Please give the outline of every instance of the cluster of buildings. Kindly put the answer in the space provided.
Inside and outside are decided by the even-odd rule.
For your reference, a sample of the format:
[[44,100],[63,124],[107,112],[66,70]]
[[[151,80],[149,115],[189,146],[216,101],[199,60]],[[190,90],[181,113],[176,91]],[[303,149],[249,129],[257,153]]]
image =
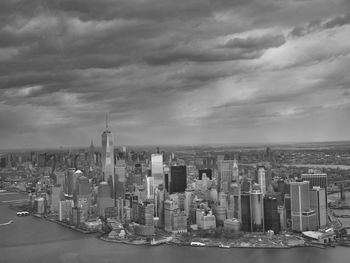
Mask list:
[[174,154],[166,156],[158,150],[142,160],[135,158],[128,159],[115,152],[114,137],[107,124],[102,136],[101,153],[97,155],[91,143],[89,154],[81,159],[88,161],[80,165],[100,166],[100,172],[96,174],[88,173],[86,169],[79,170],[79,162],[70,165],[66,170],[54,172],[53,177],[44,176],[35,184],[35,192],[30,194],[30,201],[33,211],[39,214],[51,213],[57,216],[58,220],[77,226],[89,226],[93,220],[100,218],[128,224],[137,235],[146,236],[153,236],[158,228],[170,233],[182,233],[192,230],[211,230],[220,227],[226,231],[234,233],[243,232],[260,232],[289,230],[300,232],[318,229],[327,226],[327,175],[318,173],[303,174],[295,180],[284,180],[270,175],[268,165],[259,165],[250,169],[249,173],[240,169],[236,159],[229,160],[221,156],[204,158],[200,163],[188,165],[184,160],[176,159]]

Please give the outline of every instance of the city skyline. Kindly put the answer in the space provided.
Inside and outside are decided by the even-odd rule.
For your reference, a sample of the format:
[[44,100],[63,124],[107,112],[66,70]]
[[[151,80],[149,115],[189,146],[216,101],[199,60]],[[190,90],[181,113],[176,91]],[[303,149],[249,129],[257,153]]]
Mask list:
[[0,149],[71,146],[88,146],[91,138],[99,148],[105,113],[109,112],[109,128],[117,137],[117,145],[177,145],[261,143],[336,141],[349,140],[350,80],[347,70],[350,65],[350,47],[348,40],[350,27],[350,2],[338,0],[331,2],[325,0],[295,1],[217,1],[191,0],[175,2],[169,0],[125,1],[30,1],[5,0],[0,3],[1,34],[0,47]]

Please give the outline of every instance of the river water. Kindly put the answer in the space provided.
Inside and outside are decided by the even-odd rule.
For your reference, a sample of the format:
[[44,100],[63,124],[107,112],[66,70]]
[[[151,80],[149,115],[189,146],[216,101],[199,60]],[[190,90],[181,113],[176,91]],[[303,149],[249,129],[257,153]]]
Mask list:
[[[12,224],[0,226],[0,262],[79,262],[114,262],[151,262],[155,263],[172,262],[212,263],[231,262],[268,262],[276,263],[281,262],[286,263],[315,262],[350,263],[350,248],[344,247],[329,248],[325,249],[311,248],[276,249],[251,249],[239,248],[231,249],[164,246],[153,247],[107,243],[97,239],[94,234],[82,234],[54,223],[30,216],[26,217],[16,217],[16,212],[8,208],[7,204],[0,203],[0,224],[5,223],[12,219],[14,220]],[[0,193],[0,201],[25,198],[19,194],[11,195]]]

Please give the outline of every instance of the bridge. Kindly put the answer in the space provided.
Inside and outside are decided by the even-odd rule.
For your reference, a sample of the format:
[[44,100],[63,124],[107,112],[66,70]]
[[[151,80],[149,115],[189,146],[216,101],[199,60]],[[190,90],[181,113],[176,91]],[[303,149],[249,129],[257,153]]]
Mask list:
[[337,181],[333,182],[334,184],[339,186],[340,188],[339,190],[333,191],[328,192],[330,193],[336,193],[340,192],[340,198],[341,200],[345,200],[345,193],[346,191],[350,191],[350,180],[339,180],[341,181]]

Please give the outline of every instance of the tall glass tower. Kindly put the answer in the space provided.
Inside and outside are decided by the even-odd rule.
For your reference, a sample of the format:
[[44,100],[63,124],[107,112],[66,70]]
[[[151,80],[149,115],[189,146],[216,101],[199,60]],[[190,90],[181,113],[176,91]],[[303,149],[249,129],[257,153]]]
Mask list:
[[106,115],[106,129],[102,134],[102,163],[103,181],[109,182],[112,184],[112,188],[113,190],[115,185],[114,172],[114,152],[113,135],[108,126],[108,115]]

